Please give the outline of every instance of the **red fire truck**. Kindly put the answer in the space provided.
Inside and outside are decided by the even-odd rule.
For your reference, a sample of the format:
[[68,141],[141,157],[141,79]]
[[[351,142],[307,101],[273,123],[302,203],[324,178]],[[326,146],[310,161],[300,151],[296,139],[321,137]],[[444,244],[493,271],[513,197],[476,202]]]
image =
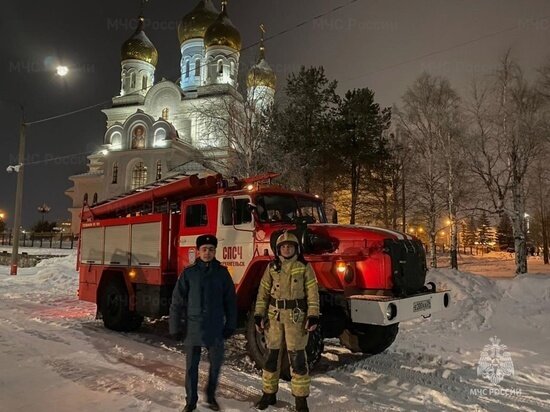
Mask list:
[[448,291],[437,291],[434,284],[425,285],[426,261],[424,247],[418,239],[396,231],[366,226],[328,224],[322,201],[314,195],[288,190],[271,184],[275,173],[253,178],[228,181],[220,175],[180,175],[163,180],[84,209],[82,215],[78,262],[80,275],[79,298],[97,304],[97,312],[107,328],[120,331],[130,331],[139,327],[144,317],[159,318],[168,314],[172,291],[178,276],[196,257],[195,239],[203,233],[215,234],[219,240],[217,258],[229,269],[236,287],[241,324],[246,332],[249,356],[260,366],[266,349],[263,335],[256,332],[251,315],[260,279],[273,255],[272,246],[277,236],[284,230],[293,230],[301,240],[306,260],[310,262],[317,276],[321,301],[321,327],[311,335],[307,349],[309,363],[316,363],[323,350],[323,339],[338,337],[344,346],[355,352],[373,354],[381,352],[391,345],[397,335],[399,322],[430,315],[449,306],[450,296]]

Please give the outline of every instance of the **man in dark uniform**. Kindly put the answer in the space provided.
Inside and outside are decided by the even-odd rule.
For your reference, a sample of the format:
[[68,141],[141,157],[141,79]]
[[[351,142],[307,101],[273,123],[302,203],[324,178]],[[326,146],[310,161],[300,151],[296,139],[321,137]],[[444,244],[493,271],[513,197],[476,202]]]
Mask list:
[[185,269],[179,278],[174,289],[170,309],[170,334],[180,340],[184,339],[184,343],[186,347],[186,405],[182,412],[189,412],[196,409],[198,398],[197,388],[198,384],[198,370],[202,346],[207,348],[210,364],[208,384],[206,390],[206,400],[210,408],[216,411],[220,409],[215,397],[218,379],[224,355],[224,340],[230,337],[235,331],[237,324],[237,312],[235,288],[231,277],[226,267],[222,266],[215,256],[217,241],[216,237],[212,235],[202,235],[197,238],[196,244],[199,256],[194,263]]

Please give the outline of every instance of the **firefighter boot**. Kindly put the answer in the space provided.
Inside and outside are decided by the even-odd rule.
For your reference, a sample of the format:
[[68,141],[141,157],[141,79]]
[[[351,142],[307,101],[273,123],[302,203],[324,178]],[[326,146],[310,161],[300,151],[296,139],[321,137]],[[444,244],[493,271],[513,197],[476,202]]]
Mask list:
[[263,410],[267,409],[270,405],[275,405],[277,400],[276,399],[276,393],[270,394],[264,392],[262,396],[255,406],[257,410]]
[[296,412],[309,412],[309,409],[307,403],[307,397],[295,397]]

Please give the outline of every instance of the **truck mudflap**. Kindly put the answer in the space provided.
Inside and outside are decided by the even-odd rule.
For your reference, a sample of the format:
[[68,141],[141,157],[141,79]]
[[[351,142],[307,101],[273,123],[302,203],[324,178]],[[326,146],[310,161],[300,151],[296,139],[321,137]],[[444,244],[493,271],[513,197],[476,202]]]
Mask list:
[[404,298],[399,298],[386,296],[368,295],[354,295],[347,297],[350,305],[351,318],[354,323],[381,325],[385,326],[422,317],[426,318],[437,312],[445,310],[450,306],[450,290],[441,291],[418,294]]

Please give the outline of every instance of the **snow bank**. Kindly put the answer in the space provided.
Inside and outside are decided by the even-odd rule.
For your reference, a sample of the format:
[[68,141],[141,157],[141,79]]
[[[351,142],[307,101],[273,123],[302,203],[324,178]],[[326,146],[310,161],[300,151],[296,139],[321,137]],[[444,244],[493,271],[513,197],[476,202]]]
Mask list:
[[38,263],[36,267],[31,268],[19,269],[17,276],[9,276],[9,267],[0,267],[0,291],[8,292],[16,290],[20,292],[34,291],[54,294],[58,295],[64,292],[68,294],[73,294],[78,287],[78,273],[76,270],[76,251],[73,251],[71,254],[63,257],[45,259]]

